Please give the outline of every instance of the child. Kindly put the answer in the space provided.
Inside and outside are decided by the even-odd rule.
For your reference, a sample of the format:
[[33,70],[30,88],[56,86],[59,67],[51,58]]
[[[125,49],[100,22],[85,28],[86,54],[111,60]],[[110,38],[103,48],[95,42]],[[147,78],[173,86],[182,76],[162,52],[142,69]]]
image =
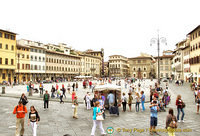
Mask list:
[[158,106],[157,101],[153,101],[151,105],[150,106],[151,115],[150,124],[150,133],[152,136],[154,131],[157,135],[157,132],[155,131],[157,124],[157,113],[159,109]]
[[175,130],[177,127],[176,117],[174,116],[173,115],[171,123],[169,124],[168,131],[168,135],[171,136],[175,136]]

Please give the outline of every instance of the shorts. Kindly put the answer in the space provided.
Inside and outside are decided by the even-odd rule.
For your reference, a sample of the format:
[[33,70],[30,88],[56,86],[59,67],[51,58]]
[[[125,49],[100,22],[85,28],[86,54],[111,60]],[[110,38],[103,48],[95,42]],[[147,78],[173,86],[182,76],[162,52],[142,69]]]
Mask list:
[[155,117],[151,117],[150,121],[150,125],[153,126],[157,126],[157,118]]

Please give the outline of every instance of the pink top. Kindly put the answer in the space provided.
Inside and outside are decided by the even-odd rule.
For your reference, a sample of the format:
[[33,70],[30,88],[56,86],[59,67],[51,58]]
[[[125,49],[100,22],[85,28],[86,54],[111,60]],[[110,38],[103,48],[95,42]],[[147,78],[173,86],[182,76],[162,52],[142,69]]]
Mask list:
[[76,93],[74,92],[72,92],[72,100],[74,100],[74,98],[76,95]]

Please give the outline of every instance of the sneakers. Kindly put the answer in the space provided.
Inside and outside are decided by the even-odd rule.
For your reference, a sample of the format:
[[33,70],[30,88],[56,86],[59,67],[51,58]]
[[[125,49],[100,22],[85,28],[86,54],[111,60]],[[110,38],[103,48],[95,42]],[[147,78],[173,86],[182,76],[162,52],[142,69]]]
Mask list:
[[179,123],[182,121],[178,120]]
[[184,120],[181,121],[184,123]]

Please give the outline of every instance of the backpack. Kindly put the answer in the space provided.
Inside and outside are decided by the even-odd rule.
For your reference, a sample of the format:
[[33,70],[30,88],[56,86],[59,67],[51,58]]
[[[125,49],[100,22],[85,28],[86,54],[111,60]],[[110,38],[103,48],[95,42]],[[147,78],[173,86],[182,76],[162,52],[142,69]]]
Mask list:
[[[25,106],[23,104],[23,111],[25,111]],[[18,106],[17,104],[16,110],[17,112]]]

